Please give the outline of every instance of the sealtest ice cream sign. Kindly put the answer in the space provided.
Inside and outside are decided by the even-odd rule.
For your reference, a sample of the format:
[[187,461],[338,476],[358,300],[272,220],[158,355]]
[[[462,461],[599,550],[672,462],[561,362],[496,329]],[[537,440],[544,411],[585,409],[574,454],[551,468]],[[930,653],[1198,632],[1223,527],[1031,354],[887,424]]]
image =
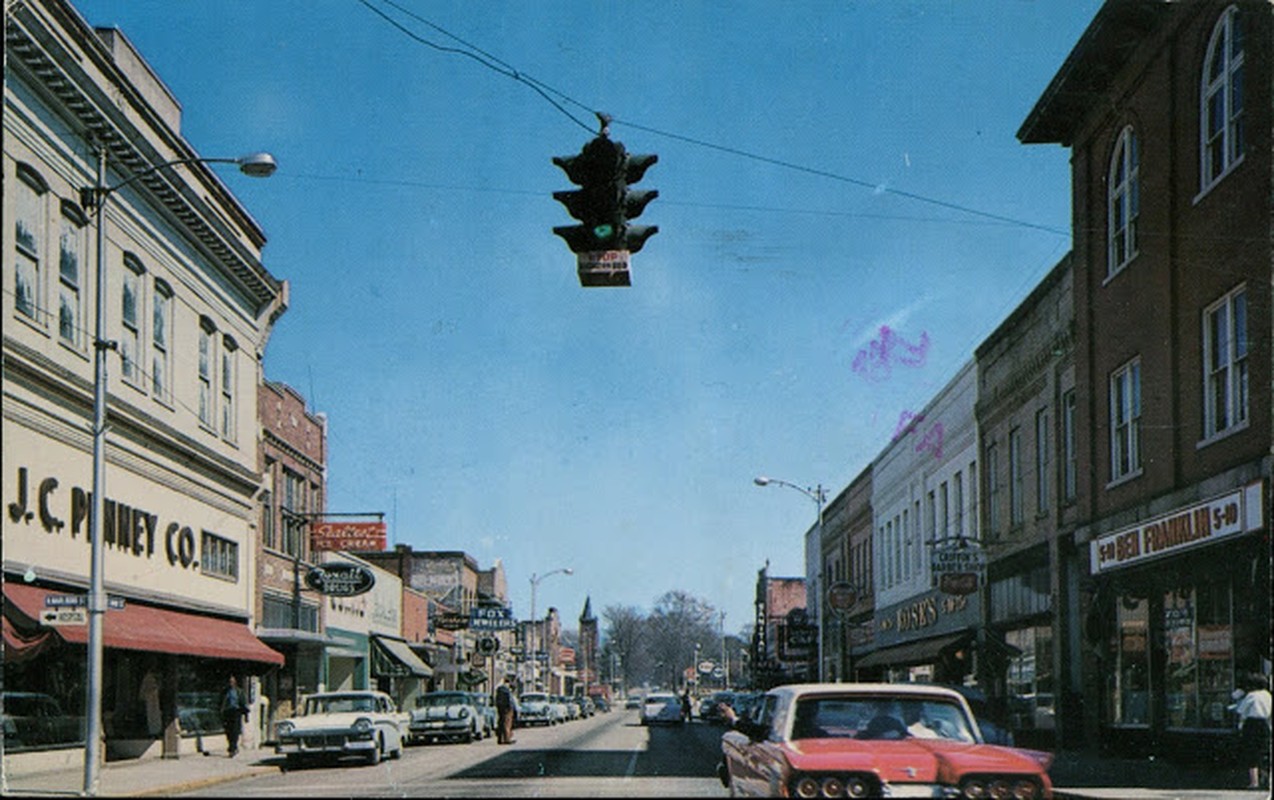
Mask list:
[[1211,543],[1223,538],[1259,529],[1262,525],[1261,484],[1257,483],[1246,487],[1111,533],[1090,542],[1090,561],[1093,574],[1120,568]]

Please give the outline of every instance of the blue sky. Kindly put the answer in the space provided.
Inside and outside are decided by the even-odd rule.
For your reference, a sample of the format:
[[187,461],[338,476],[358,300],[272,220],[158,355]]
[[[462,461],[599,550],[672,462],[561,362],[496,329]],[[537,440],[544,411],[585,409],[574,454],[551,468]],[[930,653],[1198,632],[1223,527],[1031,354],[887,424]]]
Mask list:
[[[540,583],[536,610],[555,605],[572,624],[590,594],[595,612],[615,603],[649,608],[664,591],[684,588],[724,611],[729,632],[750,622],[756,572],[769,559],[774,576],[803,574],[803,533],[814,522],[815,504],[793,490],[752,485],[762,474],[837,494],[886,446],[903,412],[919,410],[1070,247],[1068,151],[1058,146],[1022,146],[1014,134],[1101,4],[1098,0],[870,0],[718,3],[450,2],[84,0],[77,5],[89,23],[121,28],[183,104],[183,135],[205,157],[270,150],[281,166],[268,182],[223,176],[267,232],[266,266],[291,284],[291,303],[266,350],[266,376],[293,386],[330,419],[329,511],[385,511],[393,541],[425,549],[462,549],[486,565],[503,560],[516,612],[529,612],[531,576],[569,565],[575,572]],[[573,255],[550,228],[572,222],[550,193],[572,187],[550,156],[575,154],[596,131],[592,109],[613,114],[612,138],[660,158],[640,185],[661,192],[640,219],[661,229],[632,260],[632,288],[580,288]],[[886,372],[861,368],[884,326],[922,353]],[[449,48],[477,47],[507,74],[418,40]],[[561,110],[507,71],[539,81]]]

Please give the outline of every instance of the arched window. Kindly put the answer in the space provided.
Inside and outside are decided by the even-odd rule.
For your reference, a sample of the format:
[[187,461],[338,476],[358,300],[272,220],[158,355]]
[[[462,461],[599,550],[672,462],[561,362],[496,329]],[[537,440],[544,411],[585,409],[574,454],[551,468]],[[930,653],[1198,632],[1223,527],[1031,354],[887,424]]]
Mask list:
[[1244,144],[1243,85],[1244,45],[1237,6],[1230,6],[1223,13],[1213,31],[1207,50],[1201,82],[1201,190],[1207,190],[1224,176],[1242,157]]
[[16,166],[16,188],[13,206],[15,243],[14,280],[14,309],[30,322],[43,325],[42,260],[46,231],[46,212],[45,204],[48,185],[40,174],[28,165],[19,162]]
[[1138,244],[1139,192],[1139,146],[1136,134],[1130,126],[1121,132],[1111,159],[1108,184],[1108,277],[1116,274],[1136,256]]

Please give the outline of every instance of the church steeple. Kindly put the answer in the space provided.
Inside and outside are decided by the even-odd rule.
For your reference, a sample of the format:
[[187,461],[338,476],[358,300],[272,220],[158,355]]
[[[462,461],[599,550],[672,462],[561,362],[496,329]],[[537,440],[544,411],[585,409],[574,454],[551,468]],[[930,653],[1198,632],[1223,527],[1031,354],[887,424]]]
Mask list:
[[591,622],[595,622],[596,620],[591,610],[591,596],[586,596],[586,600],[583,611],[579,619],[580,623]]

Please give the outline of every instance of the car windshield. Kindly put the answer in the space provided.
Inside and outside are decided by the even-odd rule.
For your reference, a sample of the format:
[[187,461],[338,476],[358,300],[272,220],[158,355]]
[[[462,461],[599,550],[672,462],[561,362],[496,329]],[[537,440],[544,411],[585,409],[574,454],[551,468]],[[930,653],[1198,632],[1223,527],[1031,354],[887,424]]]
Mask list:
[[940,698],[815,696],[797,700],[790,739],[831,738],[848,738],[877,740],[924,739],[941,739],[970,743],[976,741],[972,728],[962,708],[954,702]]
[[541,703],[548,702],[549,697],[545,694],[539,693],[527,693],[520,696],[520,701],[524,703]]
[[375,710],[375,701],[373,697],[364,695],[332,695],[307,698],[304,715],[345,713],[354,712],[369,712]]
[[469,702],[462,694],[448,693],[436,693],[432,694],[427,694],[417,699],[417,707],[442,707],[459,704],[466,704]]

